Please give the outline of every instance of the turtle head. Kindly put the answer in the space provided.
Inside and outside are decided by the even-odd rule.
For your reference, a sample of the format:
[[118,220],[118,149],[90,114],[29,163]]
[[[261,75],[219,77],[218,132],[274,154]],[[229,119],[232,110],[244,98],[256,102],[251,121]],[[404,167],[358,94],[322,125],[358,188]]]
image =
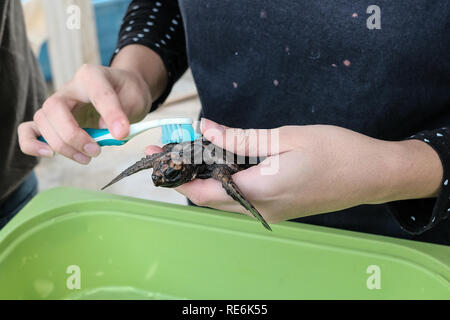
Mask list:
[[177,187],[185,183],[190,181],[194,178],[195,174],[195,170],[193,166],[189,164],[185,164],[181,161],[174,160],[169,158],[164,158],[155,161],[153,169],[152,178],[153,182],[155,186],[171,188]]

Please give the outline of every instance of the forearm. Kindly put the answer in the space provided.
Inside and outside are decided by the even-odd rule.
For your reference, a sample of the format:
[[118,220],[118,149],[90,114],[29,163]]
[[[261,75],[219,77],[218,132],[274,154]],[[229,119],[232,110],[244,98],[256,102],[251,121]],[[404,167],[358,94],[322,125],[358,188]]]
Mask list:
[[[325,211],[319,210],[323,212],[333,211],[364,204],[380,204],[399,200],[416,199],[436,197],[440,190],[443,174],[443,166],[437,152],[429,144],[418,140],[388,141],[377,139],[346,129],[330,126],[305,126],[302,131],[311,131],[306,148],[312,150],[319,149],[316,165],[321,168],[320,173],[316,173],[317,178],[310,183],[311,189],[311,198],[319,194]],[[305,151],[306,155],[312,151]],[[316,183],[318,188],[313,188]]]
[[155,110],[167,98],[173,85],[187,69],[187,56],[183,25],[177,0],[163,2],[152,0],[133,0],[128,7],[119,32],[117,45],[111,63],[112,67],[128,70],[137,75],[144,80],[150,90],[153,102],[150,111]]
[[121,50],[114,58],[111,64],[111,67],[124,70],[129,71],[141,77],[147,84],[152,96],[152,102],[158,99],[164,91],[167,85],[168,79],[167,71],[162,60],[159,55],[149,48],[141,45],[128,45]]
[[436,197],[440,190],[443,174],[443,169],[441,161],[437,153],[427,143],[417,140],[404,140],[406,141],[392,142],[380,141],[380,154],[385,155],[378,166],[378,172],[371,172],[375,187],[374,197],[370,203],[381,203],[401,200],[427,198]]

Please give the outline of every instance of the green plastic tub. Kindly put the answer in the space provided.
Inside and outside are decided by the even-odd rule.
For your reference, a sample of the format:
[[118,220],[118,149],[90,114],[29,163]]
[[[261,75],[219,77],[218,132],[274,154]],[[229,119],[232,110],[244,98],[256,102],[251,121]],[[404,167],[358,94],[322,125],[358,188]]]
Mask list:
[[103,193],[64,188],[58,188],[39,194],[0,232],[0,299],[450,299],[450,247],[415,242],[288,222],[272,226],[273,232],[267,231],[257,222],[246,216],[205,209],[140,200]]

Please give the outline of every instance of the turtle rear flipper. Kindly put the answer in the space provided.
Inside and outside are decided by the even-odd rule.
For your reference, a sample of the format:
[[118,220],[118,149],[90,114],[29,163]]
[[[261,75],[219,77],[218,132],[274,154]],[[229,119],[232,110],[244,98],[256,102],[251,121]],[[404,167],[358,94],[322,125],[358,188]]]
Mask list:
[[264,227],[270,231],[273,231],[269,225],[266,221],[258,211],[245,197],[236,184],[232,179],[231,175],[224,173],[222,168],[216,168],[212,173],[212,177],[217,180],[221,182],[223,187],[229,196],[231,196],[234,200],[238,202],[245,208],[258,220],[262,223]]
[[145,169],[149,169],[153,167],[153,162],[157,154],[154,154],[150,156],[147,156],[138,161],[134,164],[126,169],[100,190],[103,190],[108,187],[122,179],[133,174]]

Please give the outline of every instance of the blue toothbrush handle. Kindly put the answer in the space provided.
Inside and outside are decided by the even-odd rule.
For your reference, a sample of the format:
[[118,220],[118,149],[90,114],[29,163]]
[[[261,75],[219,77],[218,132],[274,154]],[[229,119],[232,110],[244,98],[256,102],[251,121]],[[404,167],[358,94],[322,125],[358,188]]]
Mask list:
[[[87,128],[83,128],[91,137],[95,139],[108,134],[110,133],[108,129],[101,129]],[[101,146],[119,146],[124,144],[128,141],[123,140],[109,139],[100,139],[96,142]],[[40,137],[39,135],[38,140],[42,142],[47,143],[45,139],[41,136]]]

